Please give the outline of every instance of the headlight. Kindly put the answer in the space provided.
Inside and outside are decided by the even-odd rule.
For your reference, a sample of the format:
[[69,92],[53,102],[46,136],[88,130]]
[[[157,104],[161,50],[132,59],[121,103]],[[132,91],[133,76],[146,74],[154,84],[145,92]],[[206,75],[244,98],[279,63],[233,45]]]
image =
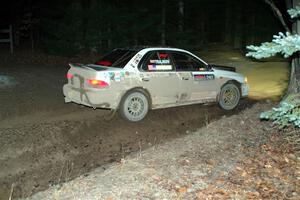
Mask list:
[[246,76],[244,79],[245,84],[246,83],[248,83],[248,80]]

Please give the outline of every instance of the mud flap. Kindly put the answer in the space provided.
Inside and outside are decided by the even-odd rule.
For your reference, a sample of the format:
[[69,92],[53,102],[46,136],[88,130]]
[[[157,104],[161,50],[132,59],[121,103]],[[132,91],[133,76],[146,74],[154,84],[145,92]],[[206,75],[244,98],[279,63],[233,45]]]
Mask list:
[[72,101],[67,97],[64,98],[65,103],[68,103]]

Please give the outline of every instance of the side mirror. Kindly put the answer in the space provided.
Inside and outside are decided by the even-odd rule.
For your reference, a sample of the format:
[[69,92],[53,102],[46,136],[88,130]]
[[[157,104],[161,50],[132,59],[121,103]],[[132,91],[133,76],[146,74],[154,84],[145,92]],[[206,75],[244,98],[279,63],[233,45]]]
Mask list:
[[209,64],[207,66],[208,71],[213,71],[213,65]]

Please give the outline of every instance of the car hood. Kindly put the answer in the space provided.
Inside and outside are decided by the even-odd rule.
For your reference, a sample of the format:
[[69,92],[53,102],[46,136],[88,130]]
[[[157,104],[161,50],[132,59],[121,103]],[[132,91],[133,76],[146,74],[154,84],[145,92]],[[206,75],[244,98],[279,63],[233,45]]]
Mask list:
[[241,83],[244,83],[245,81],[245,76],[239,73],[231,71],[226,70],[222,70],[214,68],[215,69],[213,69],[216,76],[219,77],[225,77],[236,80],[237,81]]
[[220,70],[229,71],[236,72],[236,68],[234,67],[225,66],[221,65],[209,64],[209,65],[211,68]]

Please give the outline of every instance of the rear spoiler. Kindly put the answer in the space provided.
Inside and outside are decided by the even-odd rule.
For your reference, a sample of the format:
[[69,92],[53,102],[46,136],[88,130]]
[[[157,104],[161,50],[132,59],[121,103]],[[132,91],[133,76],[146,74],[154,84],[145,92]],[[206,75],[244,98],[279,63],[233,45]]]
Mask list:
[[98,71],[96,70],[91,66],[85,64],[77,63],[69,63],[69,66],[75,68],[84,68],[89,69],[94,71]]
[[95,71],[103,71],[111,69],[116,69],[113,67],[109,67],[93,64],[88,64],[74,63],[76,64],[72,63],[69,63],[70,68],[71,67],[78,68],[83,68]]

